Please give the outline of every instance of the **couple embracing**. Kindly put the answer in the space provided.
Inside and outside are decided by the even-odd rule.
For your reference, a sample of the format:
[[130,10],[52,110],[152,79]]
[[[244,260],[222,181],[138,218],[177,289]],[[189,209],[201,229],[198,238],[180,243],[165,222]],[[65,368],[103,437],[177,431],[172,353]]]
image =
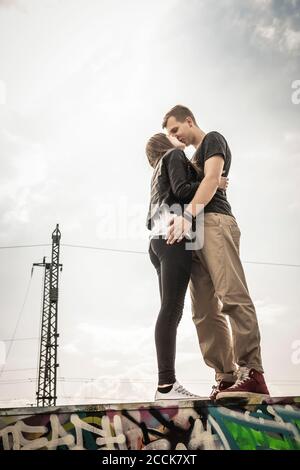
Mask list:
[[[175,371],[176,338],[177,328],[182,316],[186,292],[189,287],[192,307],[192,318],[195,325],[201,352],[205,363],[214,370],[216,383],[212,387],[211,400],[235,397],[264,397],[270,395],[264,379],[260,343],[260,335],[255,308],[249,293],[239,253],[240,245],[240,230],[227,199],[226,191],[231,161],[231,153],[226,139],[217,131],[205,133],[198,125],[193,113],[186,106],[176,105],[164,116],[162,126],[165,131],[151,136],[146,146],[146,154],[153,171],[151,182],[151,194],[146,226],[150,230],[149,241],[149,257],[157,273],[161,305],[155,328],[155,340],[158,369],[158,384],[154,400],[184,400],[201,398],[186,389],[178,382]],[[184,148],[191,145],[196,149],[191,161],[184,153]],[[202,243],[196,242],[200,231],[203,235]]]

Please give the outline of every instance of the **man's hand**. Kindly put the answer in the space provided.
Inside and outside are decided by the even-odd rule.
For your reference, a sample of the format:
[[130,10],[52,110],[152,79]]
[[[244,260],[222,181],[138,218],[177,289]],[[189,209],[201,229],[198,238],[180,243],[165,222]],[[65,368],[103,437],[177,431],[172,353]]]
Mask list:
[[229,183],[229,178],[227,177],[221,177],[221,180],[219,185],[218,188],[226,191],[228,187]]
[[179,242],[182,240],[190,229],[192,225],[192,223],[187,220],[182,216],[176,216],[170,220],[167,235],[167,244],[174,244],[176,241]]
[[[201,210],[210,202],[216,192],[219,185],[220,185],[224,164],[224,159],[222,155],[214,155],[205,162],[204,171],[204,177],[199,186],[194,197],[185,210],[185,212],[189,213],[196,217]],[[189,220],[185,220],[182,216],[178,216],[170,221],[167,236],[167,244],[173,244],[177,239],[177,242],[181,241],[193,224]]]

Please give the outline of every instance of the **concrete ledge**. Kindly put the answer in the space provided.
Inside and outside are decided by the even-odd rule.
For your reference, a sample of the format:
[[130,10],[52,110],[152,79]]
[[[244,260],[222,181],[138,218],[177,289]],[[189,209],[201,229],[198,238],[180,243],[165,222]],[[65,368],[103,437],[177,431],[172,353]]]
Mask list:
[[33,407],[0,409],[0,450],[42,449],[49,450],[77,449],[120,450],[196,450],[265,449],[300,450],[300,397],[273,397],[264,401],[247,399],[222,403],[212,403],[208,399],[180,401],[164,401],[149,403],[123,403],[62,406],[43,408]]

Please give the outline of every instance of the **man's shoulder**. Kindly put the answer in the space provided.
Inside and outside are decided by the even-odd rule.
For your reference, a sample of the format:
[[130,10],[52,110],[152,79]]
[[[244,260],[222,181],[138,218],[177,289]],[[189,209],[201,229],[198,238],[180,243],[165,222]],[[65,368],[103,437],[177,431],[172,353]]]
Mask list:
[[216,131],[209,131],[205,136],[204,140],[207,141],[211,141],[215,140],[219,141],[226,142],[226,140],[225,138],[220,132]]

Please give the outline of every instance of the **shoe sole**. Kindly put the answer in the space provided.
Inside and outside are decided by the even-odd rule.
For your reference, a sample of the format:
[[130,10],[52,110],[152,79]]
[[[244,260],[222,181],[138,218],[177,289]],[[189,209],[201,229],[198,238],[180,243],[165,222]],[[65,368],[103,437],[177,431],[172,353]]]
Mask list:
[[266,400],[270,399],[270,395],[254,393],[255,392],[231,392],[233,393],[227,392],[229,393],[220,393],[216,398],[216,402],[227,403],[238,403],[251,404],[249,403],[258,404],[263,402]]
[[207,398],[200,397],[194,398],[169,398],[165,397],[167,398],[156,398],[154,399],[155,403],[157,401],[197,401],[205,399],[207,400]]
[[233,397],[252,398],[250,397],[264,398],[268,398],[271,396],[267,394],[263,394],[252,392],[220,392],[217,396],[217,398]]

